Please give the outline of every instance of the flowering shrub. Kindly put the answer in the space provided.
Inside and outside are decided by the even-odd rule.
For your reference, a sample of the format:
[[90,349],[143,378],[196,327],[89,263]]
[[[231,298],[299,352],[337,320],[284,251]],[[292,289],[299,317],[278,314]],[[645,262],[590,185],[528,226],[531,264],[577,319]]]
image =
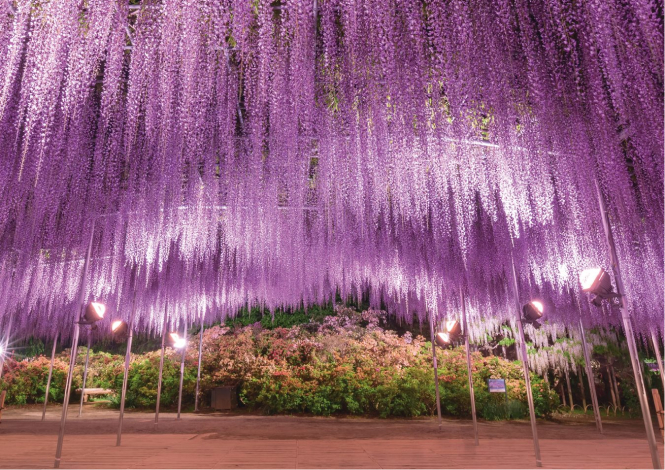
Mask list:
[[[257,323],[233,328],[216,326],[204,331],[201,379],[201,397],[207,396],[212,388],[222,385],[239,385],[240,400],[246,407],[268,413],[308,413],[318,415],[342,414],[410,417],[436,414],[436,405],[430,343],[421,336],[414,337],[409,333],[401,337],[380,327],[383,312],[369,310],[361,313],[342,307],[336,316],[328,316],[322,322],[267,330]],[[526,409],[526,392],[520,363],[473,353],[472,363],[476,402],[480,416],[492,419],[498,417],[497,410],[508,399],[513,409]],[[471,411],[464,348],[437,350],[442,412],[450,416],[469,416]],[[8,403],[26,403],[43,401],[43,390],[48,370],[48,358],[41,357],[33,361],[11,362],[3,386],[9,390]],[[130,368],[127,397],[127,407],[155,407],[159,361],[159,351],[133,356]],[[122,385],[122,357],[100,353],[91,355],[88,386],[111,388],[119,391]],[[161,404],[168,406],[177,402],[180,354],[168,348],[165,362]],[[548,416],[558,406],[558,397],[539,376],[531,375],[536,412],[540,416]],[[191,338],[185,357],[184,402],[189,403],[194,399],[198,350],[198,336]],[[61,394],[66,373],[66,358],[58,358],[53,388]],[[508,395],[488,393],[487,382],[489,378],[506,378]],[[73,386],[80,387],[82,366],[77,366]],[[511,412],[509,416],[520,417],[518,412]]]

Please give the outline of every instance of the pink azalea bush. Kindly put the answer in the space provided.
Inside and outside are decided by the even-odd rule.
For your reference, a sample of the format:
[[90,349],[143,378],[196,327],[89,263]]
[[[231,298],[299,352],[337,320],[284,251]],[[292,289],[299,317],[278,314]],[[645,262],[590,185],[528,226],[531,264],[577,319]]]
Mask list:
[[[411,417],[436,414],[435,392],[430,343],[425,338],[407,333],[400,337],[394,332],[380,327],[384,312],[369,310],[361,313],[342,307],[336,316],[328,316],[322,322],[268,330],[258,324],[234,328],[215,326],[204,331],[201,379],[201,403],[206,403],[211,389],[223,385],[237,385],[241,404],[250,409],[271,413],[304,413],[318,415],[342,414]],[[474,351],[472,361],[475,392],[479,415],[492,418],[496,407],[503,406],[507,400],[520,406],[524,415],[526,396],[521,365],[495,356],[485,357]],[[438,349],[439,374],[442,411],[444,415],[466,417],[471,415],[464,348],[446,350]],[[44,398],[40,388],[26,383],[45,383],[44,371],[48,369],[48,359],[41,357],[36,360],[11,363],[3,385],[9,392],[9,403],[39,402]],[[127,398],[128,406],[153,407],[155,403],[159,361],[159,351],[133,356],[131,363]],[[122,383],[122,357],[99,353],[91,355],[89,386],[101,386],[119,390]],[[167,407],[177,401],[180,354],[168,348],[164,372],[162,404]],[[198,336],[191,336],[185,359],[184,401],[191,404],[194,395],[198,357]],[[537,415],[548,416],[558,404],[558,397],[539,376],[531,375]],[[488,393],[488,378],[506,378],[508,395]],[[66,361],[56,360],[57,378],[55,388],[61,391],[66,371]],[[82,369],[77,365],[74,381],[75,387],[80,385]]]

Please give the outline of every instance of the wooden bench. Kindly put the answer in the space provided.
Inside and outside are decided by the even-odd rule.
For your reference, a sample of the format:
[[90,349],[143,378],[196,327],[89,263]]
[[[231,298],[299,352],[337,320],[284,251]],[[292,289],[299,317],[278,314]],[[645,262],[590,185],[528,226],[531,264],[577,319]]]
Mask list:
[[[83,399],[84,403],[88,401],[89,396],[107,395],[111,394],[115,394],[114,390],[99,388],[85,388],[83,391]],[[75,391],[80,394],[83,390],[79,388]]]

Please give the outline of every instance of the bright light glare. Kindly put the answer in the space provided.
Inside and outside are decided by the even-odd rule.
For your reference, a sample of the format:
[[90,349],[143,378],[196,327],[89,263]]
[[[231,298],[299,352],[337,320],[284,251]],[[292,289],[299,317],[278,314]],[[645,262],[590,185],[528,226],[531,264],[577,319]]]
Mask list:
[[111,328],[112,332],[115,332],[123,323],[123,321],[121,320],[117,320],[113,322]]
[[4,346],[0,344],[0,356],[2,356],[4,354],[5,350],[4,351]]
[[104,304],[96,302],[91,302],[91,304],[96,313],[100,319],[103,319],[105,312],[106,308]]
[[599,277],[602,271],[602,268],[591,268],[581,272],[579,276],[581,286],[583,291],[587,291],[591,289],[596,281]]
[[173,332],[169,334],[171,340],[171,344],[172,344],[174,348],[178,349],[182,348],[186,346],[186,340],[184,337],[180,337],[178,333],[174,332]]
[[438,337],[445,343],[450,343],[450,337],[448,333],[438,333]]
[[543,304],[539,301],[532,301],[531,304],[542,314],[544,310]]
[[450,332],[455,328],[457,322],[455,320],[451,320],[446,322],[446,329],[449,333]]

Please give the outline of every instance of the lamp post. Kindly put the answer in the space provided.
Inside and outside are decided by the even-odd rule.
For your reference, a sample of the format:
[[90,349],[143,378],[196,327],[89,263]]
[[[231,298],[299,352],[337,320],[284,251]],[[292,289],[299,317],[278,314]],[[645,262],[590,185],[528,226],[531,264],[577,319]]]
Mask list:
[[434,323],[433,316],[430,311],[430,328],[432,348],[433,365],[435,385],[435,390],[437,410],[439,431],[443,430],[442,429],[442,424],[441,409],[439,388],[438,371],[435,340],[434,333]]
[[590,391],[596,426],[600,434],[603,434],[602,422],[596,392],[595,383],[588,349],[582,316],[580,314],[580,327],[582,342],[582,347],[585,360],[585,365]]
[[597,179],[595,182],[598,201],[603,227],[605,234],[609,252],[611,264],[615,279],[621,315],[629,351],[639,399],[653,465],[654,468],[661,468],[660,459],[654,433],[649,407],[636,345],[633,331],[628,310],[627,298],[624,287],[620,269],[619,261],[607,212],[607,208]]
[[124,413],[129,366],[131,354],[131,349],[133,334],[133,329],[136,310],[135,304],[136,294],[136,284],[132,303],[132,310],[128,328],[127,344],[126,351],[122,389],[121,396],[120,411],[117,435],[116,447],[121,445],[123,418],[124,420]]
[[9,338],[11,331],[13,320],[13,315],[10,315],[7,328],[6,333],[4,338],[0,338],[0,377],[1,379],[4,369],[5,357],[8,351]]
[[52,376],[54,361],[59,333],[56,333],[55,338],[54,336],[51,358],[45,394],[43,409],[42,418],[41,420],[44,421],[45,420],[45,416],[49,395],[50,387]]
[[195,407],[194,411],[197,412],[199,411],[199,392],[201,372],[202,354],[203,333],[204,329],[204,313],[201,318],[200,335],[199,341],[198,362],[198,366],[196,387],[195,396]]
[[182,395],[184,375],[184,365],[187,346],[186,341],[187,335],[187,331],[186,322],[183,322],[183,338],[185,343],[182,347],[182,351],[180,369],[180,375],[179,392],[178,403],[177,420],[180,420],[181,414]]
[[82,383],[81,393],[80,404],[78,415],[78,417],[81,417],[82,412],[85,393],[85,389],[87,378],[89,359],[89,355],[91,343],[91,332],[89,329],[88,334],[87,348],[84,369],[84,373]]
[[161,395],[163,370],[165,350],[165,341],[167,321],[168,300],[166,303],[162,332],[161,353],[159,371],[158,385],[156,401],[156,406],[155,419],[154,423],[157,424],[159,419],[159,412]]
[[59,468],[62,452],[68,407],[70,397],[73,372],[75,365],[78,341],[80,332],[79,319],[83,311],[83,307],[85,292],[85,287],[92,247],[96,219],[93,219],[88,247],[84,263],[82,276],[77,305],[75,309],[74,328],[72,343],[70,363],[65,387],[62,413],[54,463],[54,468]]
[[475,397],[473,383],[472,369],[469,342],[469,335],[465,305],[465,299],[463,291],[460,288],[461,310],[462,314],[465,343],[469,389],[472,412],[472,416],[474,432],[475,445],[479,445],[478,431],[476,414]]
[[533,441],[537,467],[542,467],[536,421],[535,411],[529,373],[528,356],[522,321],[522,315],[519,298],[519,291],[514,258],[511,254],[513,285],[514,295],[517,312],[517,322],[520,341],[520,349],[522,357],[524,376],[528,401]]

